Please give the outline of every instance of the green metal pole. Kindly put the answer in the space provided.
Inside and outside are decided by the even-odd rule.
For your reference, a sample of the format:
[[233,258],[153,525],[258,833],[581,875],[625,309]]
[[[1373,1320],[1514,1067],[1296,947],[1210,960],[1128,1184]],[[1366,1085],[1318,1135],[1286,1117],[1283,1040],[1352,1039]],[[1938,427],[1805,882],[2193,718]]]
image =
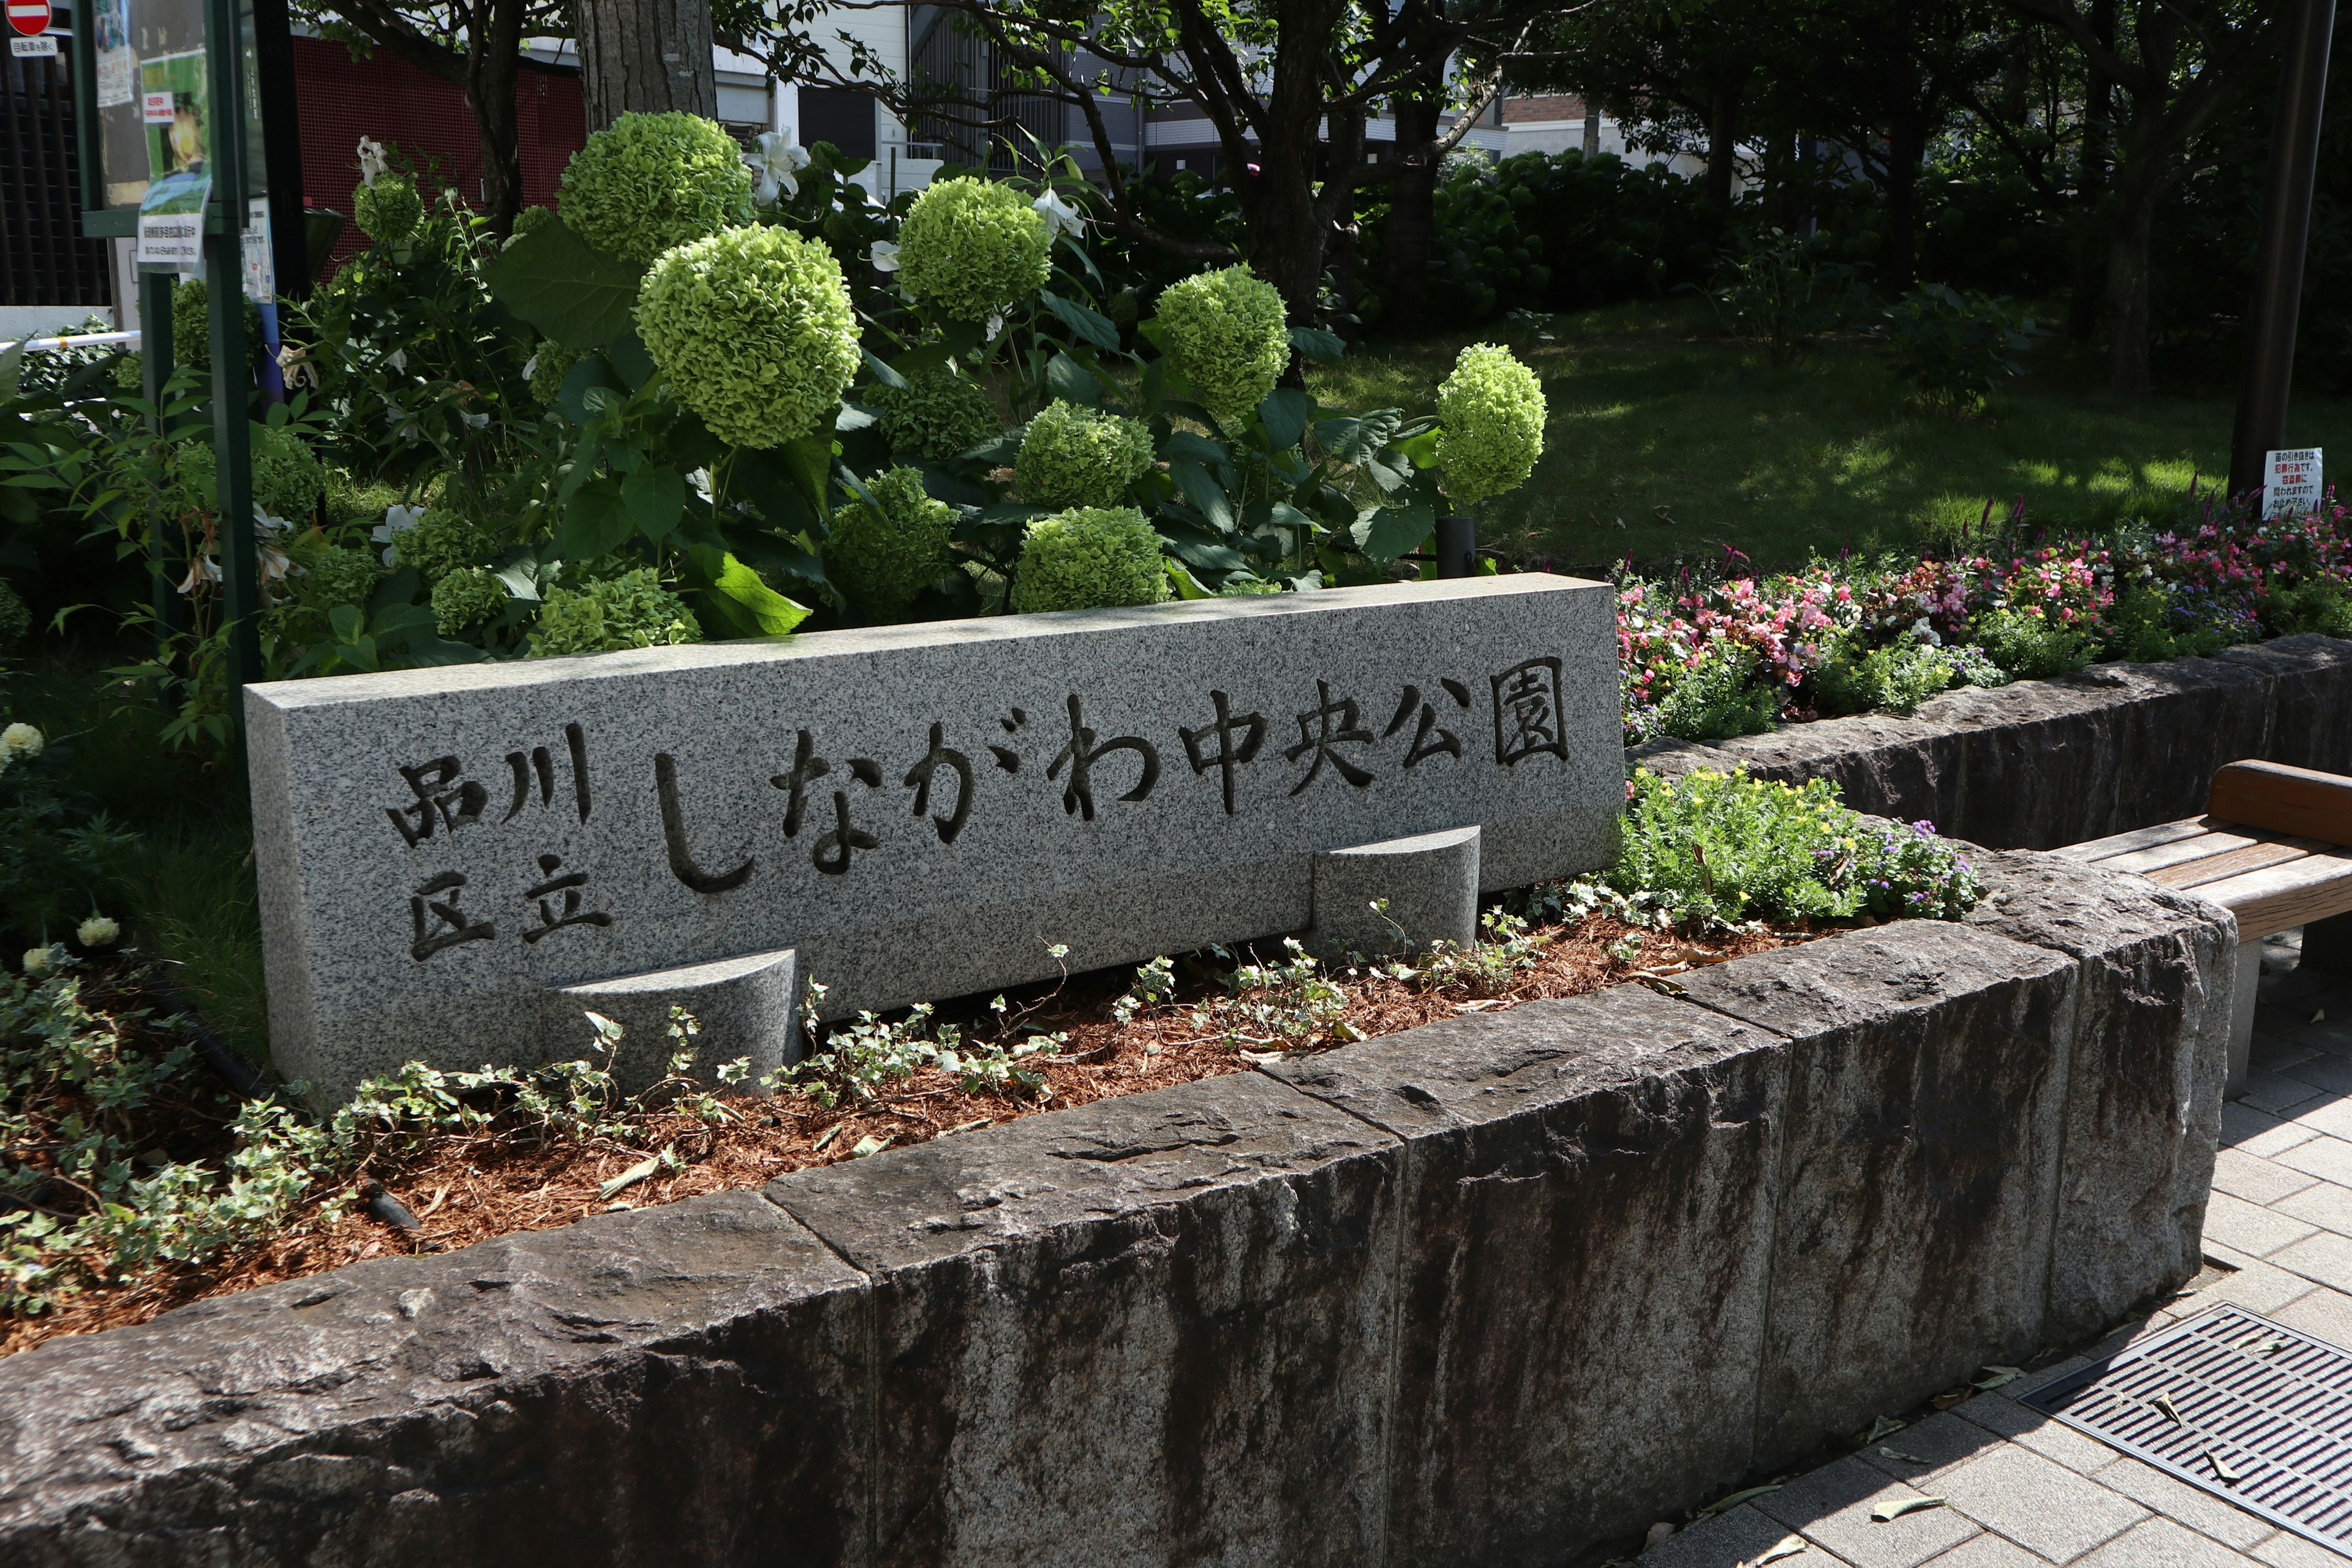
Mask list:
[[[171,304],[174,278],[163,273],[138,274],[138,310],[143,394],[152,411],[148,421],[151,432],[160,437],[164,432],[163,403],[174,360]],[[188,567],[183,544],[159,510],[150,517],[151,604],[155,622],[157,664],[169,670],[175,653],[175,639],[189,625],[187,600],[177,589]],[[176,681],[159,681],[157,698],[168,713],[177,706]]]
[[241,18],[236,0],[210,0],[207,9],[212,197],[219,224],[206,223],[205,249],[212,358],[219,542],[229,663],[228,718],[241,733],[244,687],[262,678],[258,627],[260,605],[250,446],[250,382],[244,321],[242,237],[247,201],[247,151]]

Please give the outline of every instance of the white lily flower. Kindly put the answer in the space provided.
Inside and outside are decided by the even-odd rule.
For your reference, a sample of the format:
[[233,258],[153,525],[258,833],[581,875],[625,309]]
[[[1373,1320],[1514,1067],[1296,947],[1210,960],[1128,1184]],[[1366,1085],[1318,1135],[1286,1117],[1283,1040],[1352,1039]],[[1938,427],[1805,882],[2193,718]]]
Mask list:
[[870,261],[876,270],[886,273],[895,272],[899,269],[899,247],[894,243],[884,241],[877,241],[872,244],[870,251]]
[[176,590],[183,595],[191,595],[201,583],[219,584],[223,575],[215,558],[205,554],[193,561],[187,573]]
[[1050,239],[1066,234],[1074,239],[1082,238],[1088,220],[1076,208],[1064,201],[1057,191],[1049,189],[1033,202],[1033,207],[1046,222]]
[[756,137],[756,151],[745,155],[745,161],[758,177],[754,198],[759,205],[775,205],[780,194],[787,199],[797,196],[797,173],[810,166],[811,154],[798,144],[792,131],[769,131]]
[[290,521],[270,515],[257,500],[254,504],[255,522],[257,537],[265,541],[273,535],[290,530],[294,526]]
[[486,413],[461,413],[459,416],[462,422],[471,428],[478,429],[486,427],[489,421],[489,416]]
[[985,341],[992,342],[999,336],[1006,322],[1006,317],[1002,311],[991,315],[986,324]]
[[709,500],[715,492],[712,477],[708,468],[700,468],[686,475],[688,485],[706,500]]
[[407,363],[404,349],[396,349],[386,358],[386,362],[394,371],[404,372]]
[[387,172],[388,164],[383,145],[363,135],[358,142],[357,154],[363,183],[372,187],[378,176]]
[[386,546],[381,556],[387,569],[395,565],[394,542],[399,534],[417,525],[425,515],[426,508],[394,505],[387,509],[385,521],[372,531],[371,539]]
[[535,375],[539,362],[539,354],[535,352],[527,361],[522,372],[522,376],[526,381]]

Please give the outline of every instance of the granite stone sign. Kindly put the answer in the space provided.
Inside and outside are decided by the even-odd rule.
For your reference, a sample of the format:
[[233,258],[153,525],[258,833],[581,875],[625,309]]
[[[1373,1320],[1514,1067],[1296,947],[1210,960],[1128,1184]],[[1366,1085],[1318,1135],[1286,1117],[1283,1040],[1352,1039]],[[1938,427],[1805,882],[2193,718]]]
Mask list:
[[[412,1058],[446,1068],[541,1059],[585,1046],[581,999],[735,987],[730,1016],[755,1013],[815,979],[830,1017],[1308,927],[1318,855],[1472,827],[1479,888],[1513,888],[1598,867],[1613,856],[1622,775],[1612,591],[1604,584],[1533,574],[1019,616],[257,685],[246,697],[273,1047],[280,1068],[330,1100]],[[720,1058],[788,1053],[789,1007],[764,1042],[708,1041]]]

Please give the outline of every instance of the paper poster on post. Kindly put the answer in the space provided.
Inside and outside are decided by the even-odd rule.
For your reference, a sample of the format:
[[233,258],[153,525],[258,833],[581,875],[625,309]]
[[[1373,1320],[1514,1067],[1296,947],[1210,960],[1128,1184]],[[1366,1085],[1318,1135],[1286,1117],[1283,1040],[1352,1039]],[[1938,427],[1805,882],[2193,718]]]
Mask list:
[[244,293],[257,304],[268,304],[274,301],[275,275],[268,198],[256,196],[247,202],[247,215],[241,238]]
[[96,51],[96,97],[100,110],[131,103],[136,92],[136,56],[131,43],[126,0],[92,0],[92,24]]
[[140,204],[136,258],[142,266],[187,271],[201,265],[204,215],[212,182],[207,165],[206,60],[203,51],[197,50],[140,62],[142,115],[147,145],[149,185]]
[[2300,516],[2318,508],[2323,497],[2322,448],[2297,448],[2268,451],[2266,458],[2263,515],[2265,520],[2281,516]]

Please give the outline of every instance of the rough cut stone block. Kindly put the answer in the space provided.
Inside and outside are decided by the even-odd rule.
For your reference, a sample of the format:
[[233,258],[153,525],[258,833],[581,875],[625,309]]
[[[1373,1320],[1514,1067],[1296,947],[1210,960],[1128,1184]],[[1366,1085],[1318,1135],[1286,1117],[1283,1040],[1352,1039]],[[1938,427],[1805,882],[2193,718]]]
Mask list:
[[1963,783],[1948,728],[1926,716],[1865,714],[1787,726],[1774,732],[1715,742],[1727,754],[1747,764],[1756,777],[1792,783],[1825,776],[1836,784],[1845,803],[1858,810],[1906,820],[1929,819],[1942,828],[1958,814]]
[[1466,1017],[1265,1069],[1405,1138],[1400,1300],[1388,1537],[1391,1562],[1548,1565],[1571,1559],[1588,1543],[1633,1532],[1737,1479],[1749,1467],[1750,1424],[1762,1340],[1787,1052],[1772,1036],[1719,1015],[1630,985],[1573,1001],[1530,1003],[1492,1018]]
[[1439,941],[1467,948],[1477,937],[1480,829],[1473,826],[1331,851],[1317,856],[1313,869],[1313,921],[1305,939],[1306,949],[1319,958],[1337,962],[1351,954],[1371,956],[1423,949]]
[[1788,1088],[1770,1298],[1757,1408],[1756,1462],[1774,1466],[1957,1381],[1981,1365],[2040,1349],[2075,994],[2074,964],[2060,955],[1957,924],[1915,920],[1724,963],[1680,978],[1692,1000],[1789,1037]]
[[2240,660],[2186,658],[2161,663],[2111,666],[2137,700],[2117,709],[2107,743],[2120,760],[2114,814],[2099,830],[2075,842],[2203,814],[2212,776],[2227,762],[2266,756],[2272,749],[2273,679]]
[[2216,658],[2263,671],[2271,678],[2273,695],[2267,742],[2261,755],[2268,760],[2336,773],[2352,773],[2352,642],[2316,635],[2305,635],[2225,650]]
[[1394,1139],[1355,1118],[1256,1075],[1240,1074],[1124,1098],[777,1180],[767,1194],[874,1279],[881,1483],[876,1503],[877,1565],[1174,1563],[1351,1566],[1378,1559],[1396,1234]]
[[584,1047],[594,1035],[583,1014],[592,1012],[620,1023],[625,1033],[611,1067],[623,1087],[637,1090],[656,1081],[665,1074],[673,1046],[667,1033],[674,1007],[685,1007],[700,1027],[693,1041],[696,1074],[703,1083],[714,1082],[717,1068],[740,1059],[749,1063],[749,1081],[757,1084],[778,1068],[800,1059],[799,1019],[801,994],[795,952],[786,950],[562,988],[549,997],[548,1036],[560,1044],[568,1033]]
[[0,1557],[15,1568],[87,1564],[497,1568],[526,1563],[846,1563],[864,1553],[872,1456],[866,1438],[867,1301],[860,1276],[770,1203],[740,1192],[483,1244],[447,1255],[381,1260],[194,1305],[142,1326],[55,1341],[0,1362]]
[[2236,978],[2234,920],[2221,907],[2137,877],[2036,853],[1987,851],[1969,847],[1970,858],[1988,885],[1988,899],[1968,916],[1968,924],[2081,960],[2049,1296],[2048,1345],[2074,1343],[2110,1328],[2138,1303],[2183,1283],[2198,1270],[2206,1197],[2212,1177]]
[[712,645],[257,685],[247,695],[273,1047],[281,1068],[331,1096],[409,1058],[470,1067],[488,1052],[529,1058],[542,1044],[541,993],[563,986],[793,947],[835,1016],[1305,927],[1316,852],[1478,824],[1484,887],[1512,888],[1605,864],[1613,855],[1622,767],[1610,587],[1532,574],[815,634],[780,643]]

